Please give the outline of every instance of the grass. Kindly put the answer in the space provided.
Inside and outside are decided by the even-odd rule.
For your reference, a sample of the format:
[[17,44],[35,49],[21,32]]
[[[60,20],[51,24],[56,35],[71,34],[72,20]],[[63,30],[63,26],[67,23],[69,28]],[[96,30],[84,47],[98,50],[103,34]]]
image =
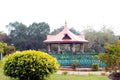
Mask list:
[[14,79],[10,79],[12,78],[5,76],[3,73],[3,71],[0,67],[0,80],[16,80]]
[[16,79],[11,79],[11,78],[4,75],[1,63],[2,63],[0,60],[0,80],[14,80]]
[[[111,80],[109,79],[108,78],[108,77],[103,75],[99,76],[101,75],[70,75],[66,74],[68,75],[58,74],[55,74],[51,75],[51,76],[49,80]],[[0,80],[16,80],[18,79],[13,79],[4,75],[3,72],[3,71],[1,67],[1,60],[0,62]]]
[[94,75],[52,75],[51,78],[51,80],[107,80],[111,80],[107,78],[109,77],[106,76]]

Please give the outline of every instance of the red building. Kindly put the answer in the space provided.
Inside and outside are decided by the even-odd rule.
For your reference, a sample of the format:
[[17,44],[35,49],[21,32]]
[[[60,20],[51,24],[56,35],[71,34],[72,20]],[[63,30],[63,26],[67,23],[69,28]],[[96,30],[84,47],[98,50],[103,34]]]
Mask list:
[[89,42],[87,41],[89,40],[85,40],[85,36],[83,34],[81,35],[76,35],[74,34],[70,31],[69,30],[67,26],[67,24],[65,21],[65,25],[63,30],[59,33],[55,35],[47,35],[47,39],[45,41],[44,39],[44,44],[45,42],[48,46],[48,50],[50,53],[51,49],[51,45],[56,44],[58,45],[58,51],[61,51],[61,44],[69,44],[70,46],[70,50],[73,52],[75,52],[75,45],[78,44],[80,45],[80,51],[83,52],[84,52],[84,44]]

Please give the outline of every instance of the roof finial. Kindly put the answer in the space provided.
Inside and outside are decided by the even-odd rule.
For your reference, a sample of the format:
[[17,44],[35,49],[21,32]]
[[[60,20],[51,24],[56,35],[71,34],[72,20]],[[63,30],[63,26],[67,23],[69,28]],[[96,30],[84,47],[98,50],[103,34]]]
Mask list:
[[65,19],[65,24],[64,28],[68,27],[67,26],[67,21]]

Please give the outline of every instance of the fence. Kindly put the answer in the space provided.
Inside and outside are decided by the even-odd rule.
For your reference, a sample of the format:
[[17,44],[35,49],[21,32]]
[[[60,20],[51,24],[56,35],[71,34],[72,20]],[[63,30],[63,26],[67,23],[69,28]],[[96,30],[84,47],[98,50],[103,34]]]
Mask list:
[[104,67],[104,63],[103,63],[99,60],[94,59],[93,57],[98,54],[93,54],[89,53],[91,54],[86,53],[82,54],[77,54],[73,53],[75,54],[71,53],[67,53],[63,54],[50,54],[54,57],[55,57],[60,65],[60,66],[65,67],[71,67],[71,66],[75,60],[77,63],[77,67],[84,68],[90,68],[91,67],[93,63],[97,63],[99,66],[100,67]]

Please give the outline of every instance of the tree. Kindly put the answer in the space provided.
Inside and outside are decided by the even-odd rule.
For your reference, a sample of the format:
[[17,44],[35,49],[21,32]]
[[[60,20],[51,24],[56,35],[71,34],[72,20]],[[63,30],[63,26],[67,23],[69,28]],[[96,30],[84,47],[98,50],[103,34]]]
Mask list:
[[105,47],[106,51],[105,53],[101,53],[97,56],[95,57],[102,61],[105,65],[105,69],[110,72],[109,78],[112,80],[120,80],[120,70],[119,72],[120,68],[120,40],[119,40],[113,44],[105,43]]
[[[64,28],[64,26],[60,26],[62,27],[55,29],[50,33],[53,35],[57,34],[63,30]],[[81,34],[80,33],[80,32],[76,30],[72,27],[72,28],[69,29],[71,32],[77,35]]]
[[33,22],[35,23],[31,23],[33,24],[29,26],[28,29],[28,34],[31,35],[36,35],[49,34],[50,30],[49,25],[46,23],[45,22],[37,23]]
[[55,35],[62,31],[64,28],[64,26],[61,26],[61,27],[53,30],[50,34]]
[[71,32],[77,35],[80,35],[80,32],[75,30],[73,27],[69,29]]
[[16,22],[12,23],[10,23],[6,26],[9,30],[10,32],[10,36],[13,37],[20,36],[24,36],[25,33],[26,35],[27,30],[27,26],[22,23]]
[[112,30],[107,28],[104,26],[103,29],[102,27],[100,31],[96,31],[90,27],[89,26],[86,30],[85,28],[84,31],[83,31],[87,40],[89,41],[89,44],[88,49],[86,46],[85,51],[96,52],[97,53],[104,52],[104,44],[105,42],[114,43],[117,39]]
[[16,50],[15,46],[11,45],[8,45],[4,47],[4,51],[3,55],[7,55],[12,53],[16,51]]
[[7,43],[11,45],[12,43],[15,47],[16,45],[16,47],[18,50],[22,50],[23,49],[25,44],[26,44],[27,40],[26,42],[27,34],[26,36],[27,30],[27,26],[22,23],[16,22],[12,23],[10,23],[7,25],[7,29],[8,28],[10,33],[9,34],[7,39],[6,40]]
[[47,48],[47,45],[46,47],[45,43],[42,42],[46,39],[46,35],[49,34],[50,30],[50,28],[48,24],[44,22],[40,22],[42,23],[34,23],[28,27],[28,36],[32,36],[28,38],[30,38],[29,42],[30,40],[31,44],[31,48],[34,49],[39,50],[37,49],[42,49],[42,50]]
[[34,49],[36,50],[41,49],[45,49],[46,47],[46,45],[42,42],[46,39],[46,35],[50,32],[50,29],[48,24],[44,22],[38,23],[34,23],[31,25],[27,27],[27,26],[22,23],[16,22],[12,23],[10,23],[7,25],[7,29],[8,28],[10,33],[9,34],[6,40],[7,43],[11,45],[12,44],[15,46],[17,50],[23,50]]

